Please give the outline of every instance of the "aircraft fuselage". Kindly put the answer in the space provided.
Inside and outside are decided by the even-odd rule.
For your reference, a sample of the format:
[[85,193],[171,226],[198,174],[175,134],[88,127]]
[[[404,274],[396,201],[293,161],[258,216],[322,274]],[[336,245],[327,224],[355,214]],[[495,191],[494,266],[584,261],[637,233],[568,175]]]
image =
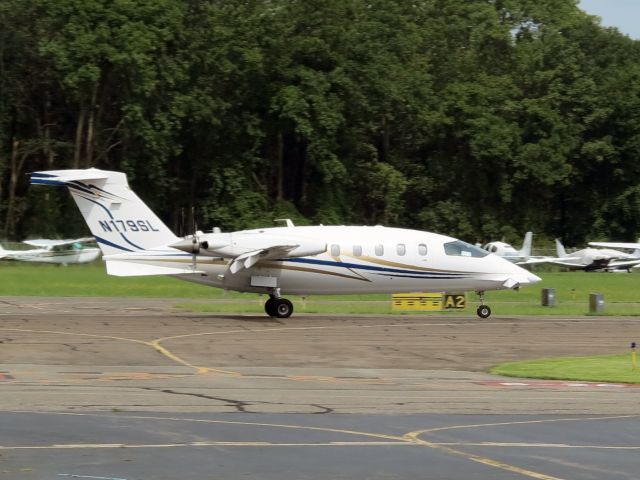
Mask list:
[[310,227],[278,227],[234,232],[229,235],[238,243],[247,238],[259,245],[262,236],[289,238],[300,244],[324,242],[327,248],[323,253],[312,256],[262,260],[250,268],[232,274],[229,270],[230,259],[216,256],[190,254],[171,249],[137,255],[131,253],[103,257],[107,262],[118,261],[147,266],[189,268],[195,273],[176,275],[185,280],[238,291],[262,293],[277,287],[282,294],[308,295],[313,294],[392,293],[421,291],[480,291],[496,289],[513,288],[507,281],[511,279],[521,285],[538,281],[538,277],[506,260],[448,236],[413,230],[377,226],[373,227],[353,226],[314,226]]

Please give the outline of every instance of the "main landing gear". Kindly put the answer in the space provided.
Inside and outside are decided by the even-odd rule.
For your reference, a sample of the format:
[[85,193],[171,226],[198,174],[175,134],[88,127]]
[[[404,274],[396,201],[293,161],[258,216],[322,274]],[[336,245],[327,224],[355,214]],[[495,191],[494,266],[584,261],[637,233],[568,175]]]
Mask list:
[[287,299],[277,296],[273,294],[269,294],[269,299],[265,303],[265,311],[270,317],[283,318],[287,318],[291,316],[293,312],[293,306],[292,302]]
[[489,306],[484,304],[484,291],[478,291],[477,293],[479,296],[481,304],[477,309],[477,315],[481,318],[488,318],[491,314],[491,310]]

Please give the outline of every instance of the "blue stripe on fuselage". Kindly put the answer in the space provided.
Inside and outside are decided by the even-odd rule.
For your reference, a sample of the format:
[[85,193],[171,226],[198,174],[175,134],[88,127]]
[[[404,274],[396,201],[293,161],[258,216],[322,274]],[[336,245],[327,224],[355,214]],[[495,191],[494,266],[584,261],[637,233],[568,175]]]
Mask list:
[[279,261],[283,261],[297,263],[302,263],[329,266],[372,271],[372,273],[379,272],[384,272],[392,274],[407,274],[414,275],[418,278],[440,278],[445,276],[457,278],[467,274],[463,272],[449,272],[421,271],[401,269],[392,268],[358,264],[345,262],[341,262],[304,258],[292,258],[290,259],[279,259]]

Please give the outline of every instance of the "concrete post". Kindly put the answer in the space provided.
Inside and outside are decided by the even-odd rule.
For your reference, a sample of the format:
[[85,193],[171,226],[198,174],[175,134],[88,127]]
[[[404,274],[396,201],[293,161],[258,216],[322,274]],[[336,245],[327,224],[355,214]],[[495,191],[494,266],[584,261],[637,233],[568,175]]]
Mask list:
[[591,293],[589,296],[589,313],[594,314],[599,314],[604,312],[604,295],[599,293]]
[[541,302],[542,306],[552,307],[555,306],[556,302],[556,298],[555,289],[553,288],[544,288],[540,291],[542,292],[542,297]]

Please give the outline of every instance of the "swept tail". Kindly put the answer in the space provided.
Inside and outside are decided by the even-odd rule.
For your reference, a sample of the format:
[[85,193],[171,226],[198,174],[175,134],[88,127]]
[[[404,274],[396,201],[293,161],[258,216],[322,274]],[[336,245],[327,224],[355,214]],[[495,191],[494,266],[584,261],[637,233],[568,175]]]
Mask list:
[[143,252],[166,246],[179,240],[171,231],[130,188],[125,173],[109,171],[92,168],[84,170],[66,170],[35,172],[31,174],[31,184],[42,185],[66,186],[73,197],[104,255]]
[[555,239],[557,255],[557,257],[562,258],[567,256],[566,250],[565,249],[563,245],[559,239]]
[[533,233],[529,230],[525,235],[522,247],[518,253],[521,258],[527,261],[531,255],[532,245],[532,241]]

